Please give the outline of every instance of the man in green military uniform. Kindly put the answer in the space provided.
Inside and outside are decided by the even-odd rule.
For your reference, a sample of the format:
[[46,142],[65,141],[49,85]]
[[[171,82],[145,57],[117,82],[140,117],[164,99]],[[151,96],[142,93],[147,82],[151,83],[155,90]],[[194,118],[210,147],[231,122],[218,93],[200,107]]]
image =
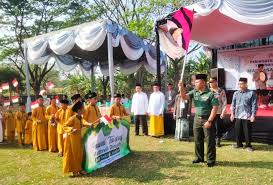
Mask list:
[[207,74],[197,74],[195,82],[195,89],[186,94],[184,89],[182,83],[180,83],[181,91],[181,95],[183,99],[191,99],[194,104],[195,108],[195,113],[193,129],[194,134],[195,148],[195,159],[191,162],[195,163],[199,163],[204,162],[204,137],[207,141],[207,166],[212,168],[215,164],[216,156],[216,151],[215,134],[216,130],[215,128],[214,119],[216,115],[219,103],[217,99],[215,98],[213,93],[207,88],[206,84]]

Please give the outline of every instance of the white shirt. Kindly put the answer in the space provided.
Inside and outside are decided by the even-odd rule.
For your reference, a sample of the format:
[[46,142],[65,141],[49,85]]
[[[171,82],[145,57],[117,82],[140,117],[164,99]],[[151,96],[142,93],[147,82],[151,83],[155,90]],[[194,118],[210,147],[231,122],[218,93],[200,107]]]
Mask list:
[[153,92],[150,96],[149,104],[148,109],[148,113],[152,115],[158,115],[163,114],[165,101],[165,97],[163,93],[159,91],[157,92]]
[[138,93],[138,92],[134,94],[132,99],[131,112],[135,115],[145,115],[148,111],[148,98],[146,94],[147,93],[142,92]]

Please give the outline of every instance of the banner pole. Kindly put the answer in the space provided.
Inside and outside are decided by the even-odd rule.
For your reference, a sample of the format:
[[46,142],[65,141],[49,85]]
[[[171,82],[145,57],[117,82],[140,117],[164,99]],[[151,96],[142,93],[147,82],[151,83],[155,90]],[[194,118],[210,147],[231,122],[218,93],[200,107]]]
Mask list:
[[184,74],[185,68],[185,66],[187,62],[187,52],[186,54],[183,61],[183,65],[182,69],[181,76],[180,80],[183,81]]

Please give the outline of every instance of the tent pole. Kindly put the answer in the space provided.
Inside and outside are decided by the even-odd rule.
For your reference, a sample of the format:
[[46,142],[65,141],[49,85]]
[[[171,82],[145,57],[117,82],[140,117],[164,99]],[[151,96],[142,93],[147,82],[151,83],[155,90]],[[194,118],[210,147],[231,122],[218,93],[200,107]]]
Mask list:
[[107,37],[108,53],[108,59],[109,69],[110,85],[111,96],[113,99],[114,95],[114,69],[113,54],[112,37],[112,32],[111,34],[110,26],[112,23],[109,19],[107,22],[108,26],[107,27]]
[[27,96],[26,111],[29,112],[31,112],[31,108],[30,106],[31,102],[30,91],[30,87],[29,72],[28,61],[27,57],[28,59],[27,54],[27,47],[25,42],[24,45],[24,50],[25,66],[25,74],[26,80]]
[[157,81],[161,86],[161,70],[160,66],[161,68],[160,63],[160,43],[159,36],[158,27],[158,23],[157,23],[156,27],[155,31],[156,29],[156,48],[157,64]]
[[91,70],[91,91],[94,92],[95,92],[95,86],[94,73],[94,67],[92,63]]

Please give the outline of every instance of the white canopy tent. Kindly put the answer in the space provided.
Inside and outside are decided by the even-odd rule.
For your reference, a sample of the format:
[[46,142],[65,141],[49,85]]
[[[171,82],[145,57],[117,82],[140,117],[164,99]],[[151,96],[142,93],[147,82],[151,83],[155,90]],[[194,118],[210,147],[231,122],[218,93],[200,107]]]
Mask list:
[[[191,34],[191,39],[200,43],[210,48],[218,48],[230,45],[273,35],[273,0],[204,0],[195,4],[185,7],[195,11]],[[160,30],[160,42],[164,51],[172,58],[180,58],[184,55],[183,50],[176,45],[169,38],[168,40],[169,35]]]
[[[26,77],[28,97],[28,106],[30,102],[30,90],[28,70],[28,62],[32,64],[40,65],[44,64],[53,58],[59,68],[67,72],[73,70],[78,65],[87,77],[91,77],[92,73],[98,68],[104,76],[110,76],[111,95],[113,96],[114,92],[114,72],[117,68],[124,74],[128,75],[134,73],[143,65],[149,73],[156,74],[157,63],[156,60],[156,48],[141,39],[131,32],[123,28],[114,22],[107,20],[100,20],[91,22],[72,27],[27,39],[24,40],[25,48]],[[161,72],[164,72],[165,68],[165,57],[161,52]]]

